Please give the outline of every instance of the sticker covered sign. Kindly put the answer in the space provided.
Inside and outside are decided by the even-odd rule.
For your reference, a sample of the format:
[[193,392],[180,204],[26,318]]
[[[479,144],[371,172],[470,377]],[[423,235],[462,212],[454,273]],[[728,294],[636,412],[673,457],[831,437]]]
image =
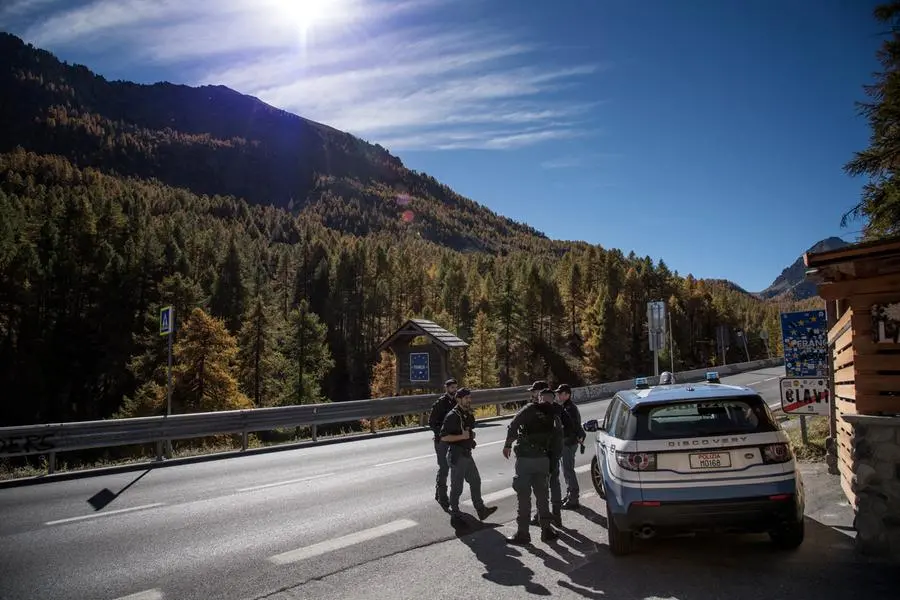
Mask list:
[[828,328],[824,310],[813,310],[788,313],[781,313],[781,323],[785,362],[786,377],[822,377],[828,375],[828,351],[827,336]]

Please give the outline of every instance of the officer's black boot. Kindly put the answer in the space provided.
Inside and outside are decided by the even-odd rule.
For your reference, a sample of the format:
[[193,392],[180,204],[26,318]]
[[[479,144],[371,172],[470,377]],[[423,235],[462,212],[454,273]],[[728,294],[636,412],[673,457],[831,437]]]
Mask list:
[[436,486],[435,499],[445,511],[449,511],[450,505],[446,486]]
[[548,520],[542,520],[541,527],[541,541],[545,542],[549,542],[558,539],[558,535],[556,531],[551,527],[551,522],[548,518]]
[[507,543],[514,545],[526,545],[531,543],[531,538],[530,533],[528,530],[528,525],[520,523],[515,534],[506,538]]
[[482,508],[477,509],[479,520],[483,521],[495,512],[497,511],[498,507],[494,506],[489,507],[485,506],[480,507]]
[[555,504],[552,509],[552,522],[556,527],[561,528],[562,527],[561,514],[561,505]]
[[563,503],[561,508],[564,510],[575,510],[579,508],[580,504],[577,497],[567,496],[566,500]]

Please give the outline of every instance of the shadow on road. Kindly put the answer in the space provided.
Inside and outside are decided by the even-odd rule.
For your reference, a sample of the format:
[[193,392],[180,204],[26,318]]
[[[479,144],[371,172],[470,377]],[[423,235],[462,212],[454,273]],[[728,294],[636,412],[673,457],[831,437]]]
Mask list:
[[485,572],[481,575],[484,579],[493,583],[509,587],[522,587],[529,595],[550,596],[551,592],[545,587],[533,581],[534,571],[527,567],[517,558],[523,555],[518,549],[507,544],[504,535],[496,529],[499,525],[479,522],[474,516],[464,514],[462,521],[454,524],[457,536],[473,553],[478,560],[484,564]]
[[585,598],[611,600],[643,600],[650,597],[684,600],[757,600],[761,598],[808,599],[865,596],[867,600],[896,599],[900,583],[900,574],[895,566],[863,561],[854,555],[850,538],[834,529],[807,518],[805,543],[797,551],[779,551],[770,544],[767,536],[728,536],[688,537],[657,540],[639,544],[635,554],[625,557],[613,557],[605,544],[598,544],[598,551],[574,569],[563,553],[557,558],[543,551],[545,565],[565,575],[556,584]]
[[133,480],[117,492],[113,492],[106,487],[86,501],[93,507],[96,512],[104,508],[128,489],[149,473],[153,469],[147,469]]

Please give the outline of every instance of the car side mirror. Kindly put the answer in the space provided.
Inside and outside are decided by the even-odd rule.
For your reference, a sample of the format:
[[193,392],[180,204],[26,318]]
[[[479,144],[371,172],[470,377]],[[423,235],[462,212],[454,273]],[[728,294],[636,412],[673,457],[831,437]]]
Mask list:
[[582,428],[587,432],[593,432],[602,431],[603,429],[597,419],[592,419],[583,423]]

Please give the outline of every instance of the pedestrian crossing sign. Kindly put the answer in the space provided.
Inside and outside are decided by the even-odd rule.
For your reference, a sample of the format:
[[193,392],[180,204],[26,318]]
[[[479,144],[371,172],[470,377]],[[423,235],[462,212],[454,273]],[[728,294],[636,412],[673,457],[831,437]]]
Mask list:
[[159,332],[160,336],[167,336],[171,334],[173,330],[173,323],[174,311],[172,306],[162,307],[160,314],[160,330]]

